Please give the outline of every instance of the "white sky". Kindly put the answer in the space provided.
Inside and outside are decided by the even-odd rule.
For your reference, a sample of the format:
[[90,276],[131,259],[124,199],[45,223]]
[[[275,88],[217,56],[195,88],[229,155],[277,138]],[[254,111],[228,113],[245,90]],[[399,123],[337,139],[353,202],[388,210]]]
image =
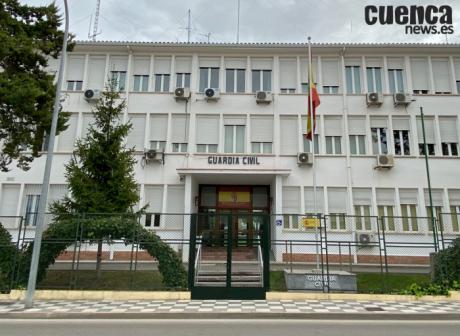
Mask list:
[[[309,34],[314,42],[446,42],[446,35],[405,35],[403,26],[396,25],[390,26],[367,26],[364,20],[364,5],[422,5],[450,5],[453,9],[454,34],[447,37],[449,42],[460,42],[460,0],[398,0],[376,0],[372,1],[352,0],[240,0],[240,42],[305,42]],[[236,42],[237,20],[237,0],[101,0],[98,40],[151,41],[187,41],[187,10],[191,8],[192,18],[192,28],[191,41],[207,42],[206,34],[211,33],[210,42]],[[90,16],[95,13],[96,0],[68,0],[70,9],[70,29],[80,41],[88,39]],[[22,3],[38,5],[53,2],[48,0],[21,0]],[[63,9],[63,0],[57,0],[57,5]]]

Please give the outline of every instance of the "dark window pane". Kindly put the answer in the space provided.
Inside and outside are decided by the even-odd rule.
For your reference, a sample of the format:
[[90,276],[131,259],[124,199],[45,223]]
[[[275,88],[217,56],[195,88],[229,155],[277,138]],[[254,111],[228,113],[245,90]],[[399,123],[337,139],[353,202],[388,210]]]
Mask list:
[[234,91],[234,76],[235,70],[233,69],[227,69],[226,72],[226,92],[233,93]]
[[189,73],[184,74],[185,78],[184,79],[184,87],[189,88],[190,88],[190,78],[191,74]]
[[243,69],[238,69],[237,72],[237,92],[245,92],[245,70]]
[[200,68],[200,83],[199,90],[200,92],[204,92],[206,90],[204,89],[208,87],[208,68]]
[[211,68],[211,78],[210,87],[218,89],[219,87],[219,68]]
[[253,70],[252,73],[252,91],[255,92],[260,90],[260,70]]

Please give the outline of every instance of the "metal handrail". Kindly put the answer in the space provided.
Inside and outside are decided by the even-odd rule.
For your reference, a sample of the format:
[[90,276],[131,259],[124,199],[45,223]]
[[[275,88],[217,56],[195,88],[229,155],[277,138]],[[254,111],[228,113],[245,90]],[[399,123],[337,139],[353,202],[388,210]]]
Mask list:
[[258,249],[257,247],[258,253],[257,259],[260,267],[260,282],[263,286],[263,270],[264,268],[263,263],[263,259],[261,245],[261,240],[259,235],[257,235],[256,238],[258,242]]
[[195,274],[194,279],[196,282],[196,278],[198,274],[198,270],[200,265],[201,265],[201,258],[202,252],[201,254],[202,246],[202,236],[197,236],[197,242],[199,239],[199,243],[197,252],[195,260]]

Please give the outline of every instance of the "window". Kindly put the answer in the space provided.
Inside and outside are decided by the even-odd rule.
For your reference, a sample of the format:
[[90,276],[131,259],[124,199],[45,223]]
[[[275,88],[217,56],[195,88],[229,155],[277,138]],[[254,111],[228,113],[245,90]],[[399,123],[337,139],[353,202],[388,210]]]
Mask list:
[[[312,150],[311,146],[312,141],[311,141],[306,138],[306,134],[303,134],[303,144],[304,152],[312,153]],[[319,136],[320,135],[316,134],[314,136],[314,147],[315,151],[314,152],[315,154],[319,154]]]
[[323,93],[328,94],[338,94],[338,92],[339,86],[323,86]]
[[456,143],[447,143],[443,142],[442,145],[442,152],[444,156],[458,156],[458,144]]
[[296,93],[296,89],[294,88],[281,88],[280,91],[282,94],[292,94]]
[[427,94],[430,92],[427,90],[413,90],[413,93],[416,94]]
[[139,92],[143,92],[148,91],[148,89],[149,75],[134,75],[133,91]]
[[382,231],[383,230],[388,231],[395,231],[394,209],[394,207],[389,205],[379,205],[378,208],[378,214],[380,218]]
[[155,92],[169,92],[170,75],[168,74],[156,74],[155,77]]
[[270,142],[253,142],[251,143],[252,147],[252,153],[256,153],[271,154],[272,152],[272,143]]
[[200,67],[200,81],[199,90],[200,92],[204,92],[206,88],[213,88],[218,89],[219,87],[219,68],[215,67]]
[[345,69],[346,76],[347,92],[349,94],[357,94],[361,93],[360,67],[358,66],[346,66]]
[[459,93],[460,95],[460,81],[457,80],[456,83],[457,89],[457,93]]
[[[430,156],[434,156],[435,154],[435,145],[430,143],[429,145],[428,143],[426,144],[428,151],[428,155]],[[420,144],[419,145],[419,154],[421,155],[425,155],[425,147],[423,143],[422,143]]]
[[[432,215],[431,208],[430,206],[426,206],[427,219],[428,225],[428,229],[429,231],[433,231]],[[434,211],[434,219],[440,221],[441,219],[442,207],[434,205],[433,207]]]
[[70,91],[81,91],[82,89],[82,87],[83,81],[77,80],[79,81],[73,80],[68,80],[67,83],[67,90]]
[[334,154],[339,155],[337,154],[342,154],[341,147],[341,137],[339,136],[327,136],[325,137],[326,145],[326,154]]
[[26,198],[26,206],[25,221],[25,225],[28,226],[36,226],[38,215],[37,217],[40,198],[40,195],[27,195]]
[[390,93],[402,93],[404,92],[403,71],[402,69],[389,69],[388,72],[389,78]]
[[126,75],[126,71],[111,71],[111,80],[114,82],[116,91],[124,91],[125,89]]
[[204,153],[217,153],[218,145],[216,144],[197,144],[197,152]]
[[191,74],[189,73],[177,73],[176,76],[176,87],[190,88],[190,78]]
[[261,91],[271,91],[272,70],[252,70],[252,92]]
[[381,68],[379,67],[368,67],[366,68],[367,80],[368,92],[382,92]]
[[[145,226],[147,227],[151,227],[153,222],[153,227],[160,227],[160,222],[161,224],[160,218],[161,220],[161,215],[157,213],[156,214],[152,213],[146,213],[145,216]],[[153,220],[152,219],[153,216]]]
[[402,227],[403,232],[404,231],[414,231],[414,232],[419,230],[418,226],[417,209],[415,204],[401,204]]
[[245,125],[225,125],[225,136],[224,153],[244,153],[245,135]]
[[344,213],[332,213],[329,215],[330,225],[330,229],[333,230],[346,230],[346,214]]
[[450,209],[451,217],[452,231],[455,232],[459,232],[460,227],[459,222],[460,224],[460,206],[451,206]]
[[165,141],[150,141],[150,149],[162,151],[164,151],[166,143]]
[[302,93],[309,93],[309,83],[301,83],[301,87]]
[[368,205],[356,205],[354,206],[355,214],[355,220],[356,230],[368,230],[368,231],[372,229],[370,213],[370,206]]
[[297,215],[289,215],[285,214],[284,216],[283,214],[284,229],[299,229],[299,216]]
[[187,143],[172,143],[172,151],[174,152],[183,153],[187,152]]
[[406,155],[410,155],[410,150],[409,131],[407,130],[394,130],[393,133],[394,141],[395,155],[399,155],[403,156]]
[[387,129],[382,127],[373,127],[371,129],[373,148],[373,154],[386,154],[388,153],[387,140]]
[[365,145],[365,135],[351,135],[349,136],[350,142],[350,153],[353,155],[364,155],[366,154]]
[[245,69],[226,69],[226,92],[233,93],[244,93],[245,91]]

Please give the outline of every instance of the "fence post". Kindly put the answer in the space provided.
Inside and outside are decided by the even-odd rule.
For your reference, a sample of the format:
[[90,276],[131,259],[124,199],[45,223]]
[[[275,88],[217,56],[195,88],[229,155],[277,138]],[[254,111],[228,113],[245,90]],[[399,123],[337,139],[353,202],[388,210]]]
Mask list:
[[194,283],[195,266],[196,250],[196,227],[197,227],[196,223],[198,215],[196,214],[191,214],[190,231],[189,242],[189,246],[188,269],[188,284],[189,290],[192,290]]

